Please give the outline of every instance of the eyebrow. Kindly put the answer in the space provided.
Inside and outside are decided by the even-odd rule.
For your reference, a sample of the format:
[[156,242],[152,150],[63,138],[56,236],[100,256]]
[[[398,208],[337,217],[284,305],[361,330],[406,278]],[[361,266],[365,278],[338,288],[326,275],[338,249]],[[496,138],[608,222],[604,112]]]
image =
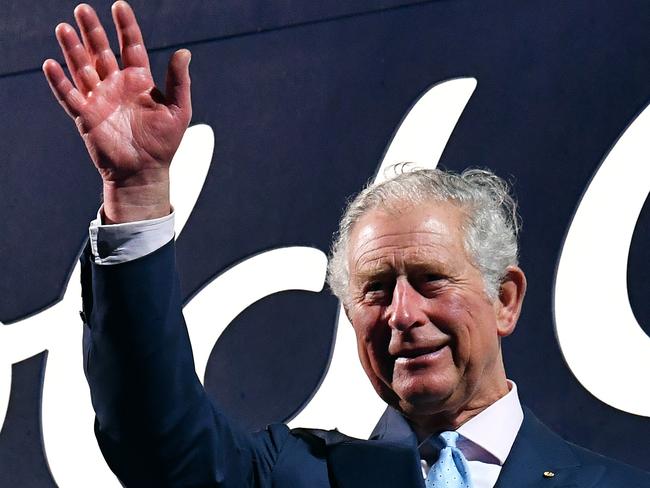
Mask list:
[[[395,275],[395,268],[385,261],[375,266],[363,267],[355,274],[361,281],[365,281]],[[424,272],[447,273],[448,267],[441,263],[435,263],[428,261],[417,261],[407,264],[407,273],[409,274],[415,272]]]
[[388,277],[394,275],[393,269],[389,267],[386,267],[375,270],[363,271],[356,273],[356,277],[359,282],[366,282]]

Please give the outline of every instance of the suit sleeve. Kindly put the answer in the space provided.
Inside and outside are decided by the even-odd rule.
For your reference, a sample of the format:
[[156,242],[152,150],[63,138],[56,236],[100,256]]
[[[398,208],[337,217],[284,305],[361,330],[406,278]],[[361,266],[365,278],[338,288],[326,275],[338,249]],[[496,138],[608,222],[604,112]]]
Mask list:
[[287,426],[276,426],[255,436],[240,431],[210,402],[195,372],[189,338],[183,317],[179,283],[175,267],[175,250],[173,240],[156,251],[136,260],[112,266],[100,266],[92,262],[88,247],[82,256],[82,279],[84,315],[84,366],[96,415],[95,428],[100,447],[110,467],[126,486],[205,486],[242,488],[268,485],[275,461],[289,434]]

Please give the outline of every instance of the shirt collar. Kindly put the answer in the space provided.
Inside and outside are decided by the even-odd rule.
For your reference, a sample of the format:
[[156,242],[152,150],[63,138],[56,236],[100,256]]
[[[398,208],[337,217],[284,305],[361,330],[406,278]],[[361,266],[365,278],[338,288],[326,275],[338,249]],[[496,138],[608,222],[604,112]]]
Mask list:
[[[457,429],[460,436],[457,445],[469,461],[474,460],[495,464],[503,465],[509,453],[523,421],[523,411],[518,396],[516,384],[508,379],[508,385],[510,389],[508,393]],[[415,434],[406,420],[399,412],[389,407],[382,417],[371,435],[370,439],[378,439],[418,447],[424,458],[429,457],[428,448],[431,444],[425,441],[418,445],[417,439]]]
[[[523,411],[518,396],[516,384],[508,379],[510,391],[504,396],[458,428],[457,431],[462,437],[459,447],[468,460],[475,459],[480,460],[486,452],[495,458],[499,465],[503,465],[511,449],[523,421]],[[463,439],[470,442],[464,444]]]

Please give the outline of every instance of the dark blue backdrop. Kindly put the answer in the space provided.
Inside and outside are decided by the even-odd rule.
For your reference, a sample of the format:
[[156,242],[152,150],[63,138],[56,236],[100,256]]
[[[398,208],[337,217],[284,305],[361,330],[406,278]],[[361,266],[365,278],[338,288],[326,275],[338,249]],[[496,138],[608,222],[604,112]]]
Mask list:
[[[168,2],[133,1],[159,81],[171,51],[182,45],[192,48],[194,123],[208,123],[217,135],[214,162],[199,201],[177,245],[183,290],[188,297],[223,269],[259,251],[287,245],[312,245],[326,251],[346,197],[361,188],[376,167],[400,118],[423,90],[438,81],[460,76],[477,77],[478,86],[448,143],[440,164],[455,169],[478,164],[515,178],[524,223],[521,263],[529,278],[529,290],[517,333],[503,343],[508,374],[519,384],[522,400],[565,438],[650,471],[650,420],[607,407],[581,387],[563,362],[554,333],[552,310],[553,278],[563,236],[589,179],[621,132],[650,99],[650,3],[643,1],[544,0],[424,1],[374,0],[305,2],[279,1]],[[0,320],[7,324],[57,301],[99,202],[100,183],[72,123],[53,100],[39,68],[45,57],[59,57],[52,27],[60,20],[72,21],[73,1],[40,2],[8,1],[0,25],[0,156]],[[337,302],[327,294],[287,292],[260,301],[241,315],[217,343],[206,374],[206,387],[246,424],[253,427],[290,416],[310,395],[322,376],[330,354]],[[39,419],[40,387],[46,358],[45,353],[15,365],[9,411],[0,435],[0,483],[4,486],[53,487],[41,446]],[[646,206],[639,219],[631,248],[628,281],[633,309],[646,333],[650,330],[649,271],[650,209]],[[94,2],[101,18],[109,23],[109,1]],[[269,394],[268,383],[283,385],[283,390]],[[243,369],[242,357],[258,359]],[[278,354],[290,344],[295,355]],[[299,370],[300,381],[284,381]]]

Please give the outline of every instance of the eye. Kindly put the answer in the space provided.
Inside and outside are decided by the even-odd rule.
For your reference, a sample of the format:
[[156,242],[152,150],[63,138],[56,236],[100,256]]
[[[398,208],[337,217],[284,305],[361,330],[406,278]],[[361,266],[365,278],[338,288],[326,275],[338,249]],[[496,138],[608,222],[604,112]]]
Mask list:
[[392,289],[394,286],[394,282],[389,279],[376,279],[367,282],[363,288],[363,293],[365,300],[374,303],[384,302],[386,300],[392,295]]
[[438,282],[444,279],[444,276],[443,276],[439,274],[432,273],[428,273],[424,275],[424,281],[428,283],[434,282]]
[[385,289],[385,285],[383,282],[379,281],[374,281],[367,284],[365,291],[368,292],[374,292],[381,291]]
[[419,284],[419,288],[423,294],[428,295],[432,293],[437,293],[442,290],[444,286],[448,281],[448,277],[438,273],[423,273],[418,279]]

